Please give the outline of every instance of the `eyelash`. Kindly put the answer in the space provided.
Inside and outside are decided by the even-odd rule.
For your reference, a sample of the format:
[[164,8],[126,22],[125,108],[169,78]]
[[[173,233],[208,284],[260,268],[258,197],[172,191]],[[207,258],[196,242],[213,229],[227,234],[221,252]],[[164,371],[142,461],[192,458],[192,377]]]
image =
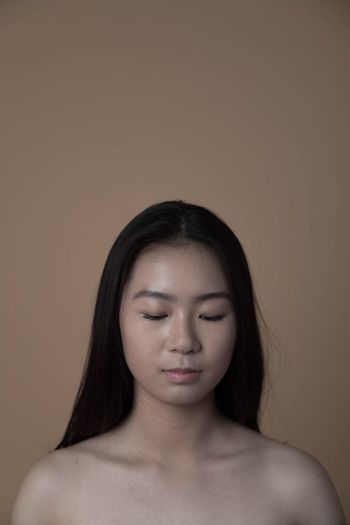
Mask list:
[[[148,314],[143,314],[143,318],[153,321],[159,321],[167,316],[164,315],[162,316],[156,316]],[[206,320],[210,322],[216,322],[221,320],[222,318],[223,320],[224,315],[220,315],[211,317],[205,316],[203,316],[204,320]]]

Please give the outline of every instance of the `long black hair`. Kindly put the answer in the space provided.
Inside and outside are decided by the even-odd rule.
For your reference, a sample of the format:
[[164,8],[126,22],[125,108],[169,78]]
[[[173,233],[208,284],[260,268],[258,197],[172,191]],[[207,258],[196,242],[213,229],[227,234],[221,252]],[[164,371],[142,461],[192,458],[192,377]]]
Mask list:
[[218,410],[231,419],[259,433],[259,412],[265,373],[265,366],[262,342],[258,324],[256,307],[257,303],[247,260],[239,240],[227,224],[209,209],[183,200],[170,200],[151,205],[138,214],[122,229],[111,248],[104,267],[98,289],[87,356],[81,380],[70,419],[62,439],[54,450],[67,447],[91,437],[105,432],[120,424],[132,409],[134,392],[133,377],[128,367],[124,356],[119,325],[119,311],[123,289],[131,274],[132,268],[140,252],[151,245],[179,246],[190,243],[201,243],[217,255],[233,296],[237,330],[232,360],[224,376],[215,388],[215,400]]

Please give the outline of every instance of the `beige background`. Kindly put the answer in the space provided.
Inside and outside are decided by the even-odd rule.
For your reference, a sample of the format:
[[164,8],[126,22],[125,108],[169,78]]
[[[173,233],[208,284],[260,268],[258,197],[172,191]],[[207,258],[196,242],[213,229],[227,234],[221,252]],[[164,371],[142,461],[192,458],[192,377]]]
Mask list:
[[350,519],[349,454],[349,246],[348,242],[350,94],[350,4],[344,1],[246,0],[178,1],[9,1],[0,3],[1,97],[1,212],[2,216],[1,445],[1,523],[7,523],[8,511],[28,466],[58,442],[67,424],[84,362],[97,286],[108,251],[121,228],[144,207],[160,200],[180,198],[207,206],[218,214],[236,231],[247,253],[263,312],[272,332],[269,349],[271,387],[264,399],[263,432],[315,455],[328,470]]

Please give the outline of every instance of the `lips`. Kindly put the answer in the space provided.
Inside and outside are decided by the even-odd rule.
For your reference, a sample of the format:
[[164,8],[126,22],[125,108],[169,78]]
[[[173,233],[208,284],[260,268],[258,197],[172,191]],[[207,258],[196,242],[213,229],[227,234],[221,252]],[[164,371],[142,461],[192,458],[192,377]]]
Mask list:
[[183,369],[179,369],[165,370],[164,373],[170,383],[187,385],[189,384],[196,383],[199,379],[201,371],[187,368]]

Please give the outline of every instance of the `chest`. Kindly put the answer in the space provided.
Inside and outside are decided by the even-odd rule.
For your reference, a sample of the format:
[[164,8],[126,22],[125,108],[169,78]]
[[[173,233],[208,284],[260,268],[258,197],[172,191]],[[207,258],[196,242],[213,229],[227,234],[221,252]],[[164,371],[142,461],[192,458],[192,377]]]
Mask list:
[[172,473],[159,475],[153,472],[127,471],[117,474],[96,472],[94,476],[74,487],[67,508],[69,512],[64,521],[67,525],[95,525],[99,523],[106,525],[248,525],[256,524],[263,525],[293,525],[284,514],[283,508],[270,489],[269,485],[253,468],[243,471],[234,471],[227,465],[219,469],[176,474]]

